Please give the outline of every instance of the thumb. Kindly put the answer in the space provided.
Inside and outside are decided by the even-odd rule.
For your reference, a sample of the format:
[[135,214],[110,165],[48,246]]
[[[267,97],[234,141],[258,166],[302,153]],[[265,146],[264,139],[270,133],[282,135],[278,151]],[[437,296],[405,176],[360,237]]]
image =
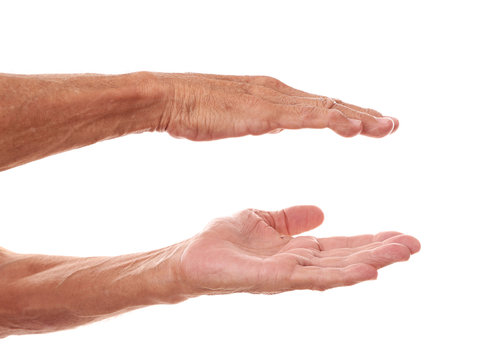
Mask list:
[[268,224],[281,234],[286,235],[295,235],[318,227],[324,221],[324,215],[321,209],[315,206],[307,205],[302,205],[300,206],[294,206],[279,211],[261,212],[261,215]]

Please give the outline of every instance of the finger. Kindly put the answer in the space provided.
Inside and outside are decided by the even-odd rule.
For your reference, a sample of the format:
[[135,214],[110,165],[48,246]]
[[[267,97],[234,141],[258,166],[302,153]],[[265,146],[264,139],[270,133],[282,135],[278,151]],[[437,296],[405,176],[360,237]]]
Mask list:
[[352,109],[342,105],[336,103],[335,108],[339,110],[346,116],[349,118],[359,119],[362,123],[362,134],[373,137],[382,137],[387,135],[391,133],[394,128],[394,123],[392,118],[384,117],[377,117],[358,111]]
[[325,268],[314,266],[301,266],[297,267],[291,276],[290,281],[290,285],[292,289],[305,289],[318,290],[322,291],[328,289],[341,286],[349,286],[363,281],[377,279],[377,270],[372,266],[365,264],[355,264],[344,268]]
[[402,233],[389,231],[376,234],[377,235],[368,234],[353,236],[347,236],[324,238],[319,238],[317,239],[320,244],[321,249],[325,251],[333,249],[346,248],[353,248],[361,246],[378,241],[382,241],[386,239],[396,235],[400,235]]
[[[265,76],[244,76],[241,80],[245,82],[259,85],[270,88],[278,92],[290,96],[289,101],[293,101],[297,103],[299,98],[313,100],[321,98],[323,97],[319,95],[310,93],[296,89],[274,78]],[[336,103],[354,111],[375,117],[386,118],[385,124],[392,120],[393,127],[390,133],[395,132],[399,126],[399,120],[393,117],[386,117],[376,110],[368,108],[364,108],[348,103],[342,101],[338,99],[333,99]],[[234,81],[238,81],[238,75],[230,78]],[[362,120],[359,117],[349,116],[349,118]],[[366,128],[365,135],[369,135],[369,133]],[[347,116],[349,114],[343,114]]]
[[394,243],[401,244],[409,248],[411,254],[414,254],[420,251],[421,247],[419,240],[412,236],[408,235],[401,234],[387,239],[382,242],[385,244],[390,244]]
[[[364,108],[348,103],[342,101],[338,99],[334,99],[337,104],[343,105],[354,110],[368,114],[369,114],[376,117],[383,117],[383,115],[379,112],[373,109],[368,108]],[[397,130],[399,126],[399,120],[393,117],[389,117],[393,120],[394,124],[394,128],[392,132],[398,131]]]
[[381,232],[374,235],[373,234],[374,240],[375,241],[383,241],[388,239],[399,235],[403,235],[403,233],[395,231],[384,231],[386,232]]
[[313,265],[327,267],[344,267],[360,263],[364,263],[373,266],[378,269],[396,262],[409,260],[411,253],[408,247],[404,245],[396,243],[389,244],[383,244],[375,249],[360,251],[349,256],[339,257],[313,258]]
[[362,123],[360,120],[350,119],[345,116],[339,111],[335,109],[330,109],[323,107],[304,105],[278,105],[272,104],[276,109],[274,113],[268,121],[271,129],[280,129],[323,128],[329,128],[338,134],[345,137],[351,137],[359,134],[362,130]]
[[364,108],[359,106],[348,103],[345,102],[339,99],[334,99],[336,98],[332,99],[338,104],[342,105],[357,111],[371,115],[377,117],[382,117],[383,115],[379,112],[373,109],[368,108]]
[[[315,99],[323,96],[296,89],[274,78],[267,76],[223,76],[227,80],[243,82],[258,85],[272,89],[286,95],[297,97]],[[356,111],[376,117],[384,117],[381,113],[373,109],[365,108],[342,101],[338,99],[333,99],[336,103]],[[393,121],[394,129],[392,132],[396,131],[399,126],[399,122],[396,118],[388,117]]]
[[325,251],[333,249],[348,248],[353,248],[364,245],[374,242],[374,235],[358,235],[360,236],[346,237],[318,238],[319,243],[322,250]]
[[320,128],[329,127],[340,135],[348,137],[357,135],[359,129],[363,135],[374,137],[383,137],[393,132],[394,126],[394,122],[392,118],[386,117],[377,117],[364,113],[356,111],[342,105],[333,103],[331,99],[322,97],[318,98],[289,96],[280,94],[275,94],[275,91],[269,89],[261,92],[261,98],[266,101],[276,104],[289,105],[299,105],[292,107],[288,106],[287,109],[293,110],[291,117],[285,116],[277,120],[280,122],[275,125],[290,129],[305,128]]
[[344,137],[351,137],[363,132],[363,125],[362,121],[350,118],[334,108],[336,104],[332,99],[324,97],[314,98],[307,98],[284,95],[274,90],[260,86],[258,87],[249,87],[247,90],[249,96],[255,96],[259,101],[258,115],[256,119],[259,123],[253,125],[252,128],[257,130],[250,133],[259,134],[263,132],[274,132],[283,129],[322,128],[329,128]]
[[390,133],[393,129],[393,121],[389,118],[377,118],[371,115],[359,112],[335,103],[332,99],[324,97],[301,97],[285,95],[272,89],[261,86],[254,86],[247,89],[248,93],[272,104],[276,109],[276,115],[274,119],[270,121],[272,128],[300,129],[301,128],[330,128],[340,135],[347,137],[355,136],[359,133],[369,136],[376,137],[382,137]]
[[295,235],[318,227],[324,221],[324,214],[319,207],[308,205],[304,205],[300,206],[295,206],[277,211],[269,211],[254,210],[260,217],[281,234],[286,235]]
[[[193,74],[201,77],[256,85],[258,88],[252,91],[263,94],[267,92],[263,88],[270,89],[264,97],[267,100],[278,104],[282,103],[289,104],[302,104],[305,99],[316,99],[323,98],[322,96],[302,91],[294,88],[272,77],[266,76],[237,76],[227,75],[205,74]],[[392,128],[389,133],[395,132],[400,124],[396,118],[388,117],[384,117],[377,111],[372,109],[364,108],[351,104],[349,104],[337,99],[332,99],[338,104],[351,110],[375,117],[387,118],[383,121],[386,128],[388,123],[392,121]],[[372,123],[365,128],[364,134],[369,136],[378,137],[387,135],[381,135],[383,131],[378,130],[379,135],[375,135],[377,131]],[[355,117],[349,117],[350,120],[358,118]],[[337,133],[342,134],[339,127]],[[252,93],[251,86],[247,89]],[[289,96],[280,96],[275,93]],[[367,127],[373,128],[369,131]],[[348,137],[353,135],[343,135]],[[297,127],[288,127],[294,129]]]
[[418,240],[412,236],[406,235],[401,234],[388,238],[383,241],[378,241],[374,242],[361,246],[350,248],[344,248],[334,249],[326,251],[320,251],[316,256],[323,257],[340,257],[349,256],[355,253],[360,252],[366,250],[370,250],[381,246],[385,244],[389,244],[394,243],[401,244],[407,247],[411,254],[417,253],[420,249],[420,244]]

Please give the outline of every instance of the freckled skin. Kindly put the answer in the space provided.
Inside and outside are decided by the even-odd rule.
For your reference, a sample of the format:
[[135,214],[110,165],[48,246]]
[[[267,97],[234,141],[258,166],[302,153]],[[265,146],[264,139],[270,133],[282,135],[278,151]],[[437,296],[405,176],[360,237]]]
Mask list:
[[[84,258],[14,253],[0,247],[0,337],[16,334],[42,333],[70,328],[116,315],[139,307],[157,304],[174,304],[199,295],[239,292],[262,293],[277,293],[299,289],[324,290],[377,278],[377,269],[398,261],[405,261],[421,247],[414,237],[395,232],[349,237],[317,238],[309,236],[294,236],[319,226],[324,219],[321,210],[313,206],[297,206],[274,212],[248,209],[232,216],[214,220],[202,232],[187,240],[162,249],[149,252],[111,257],[92,257]],[[377,137],[388,135],[397,129],[398,121],[372,110],[345,103],[339,100],[307,93],[292,88],[273,78],[262,76],[229,76],[202,74],[170,74],[141,72],[122,75],[79,74],[75,75],[20,75],[0,74],[0,171],[57,153],[119,136],[147,131],[158,131],[193,140],[214,140],[223,138],[279,132],[284,129],[315,128],[329,128],[343,136],[363,135]]]

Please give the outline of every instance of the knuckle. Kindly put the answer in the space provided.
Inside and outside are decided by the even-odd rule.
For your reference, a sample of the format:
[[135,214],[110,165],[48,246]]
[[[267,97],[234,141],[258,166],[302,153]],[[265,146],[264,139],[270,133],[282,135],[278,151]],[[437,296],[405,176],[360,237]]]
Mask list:
[[249,208],[245,210],[244,211],[248,217],[257,217],[262,219],[268,223],[269,225],[274,226],[275,224],[273,216],[271,215],[269,211],[261,210],[253,208]]
[[238,214],[249,216],[259,215],[259,214],[261,211],[257,209],[253,208],[247,208],[243,210]]
[[247,208],[234,213],[232,217],[238,219],[245,221],[247,221],[252,218],[256,216],[256,211],[258,210],[251,208]]
[[330,122],[335,123],[337,123],[343,120],[343,115],[339,110],[335,109],[331,109],[327,111],[327,115]]
[[320,246],[318,241],[316,237],[310,236],[300,236],[295,239],[299,239],[301,244],[302,243],[305,246],[310,249],[316,250],[320,250]]
[[322,106],[327,109],[332,109],[337,103],[334,99],[327,97],[323,97],[322,100]]
[[261,84],[268,87],[278,88],[282,86],[283,84],[281,81],[273,77],[269,76],[258,76],[258,79]]

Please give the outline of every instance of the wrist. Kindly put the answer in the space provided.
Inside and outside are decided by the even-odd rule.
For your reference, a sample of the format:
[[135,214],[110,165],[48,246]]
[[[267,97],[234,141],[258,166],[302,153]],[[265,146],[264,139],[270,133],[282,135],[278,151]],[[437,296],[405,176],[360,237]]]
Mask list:
[[162,249],[156,250],[148,254],[151,258],[151,265],[144,275],[144,281],[146,292],[145,296],[148,301],[159,304],[173,304],[181,302],[189,298],[194,296],[185,284],[181,275],[181,256],[184,251],[186,242],[181,242]]
[[171,83],[167,74],[143,71],[134,73],[126,74],[130,79],[132,97],[133,96],[137,98],[149,109],[146,116],[139,119],[137,132],[146,131],[155,131],[162,132],[166,131],[169,117],[171,111],[170,102],[172,98]]

